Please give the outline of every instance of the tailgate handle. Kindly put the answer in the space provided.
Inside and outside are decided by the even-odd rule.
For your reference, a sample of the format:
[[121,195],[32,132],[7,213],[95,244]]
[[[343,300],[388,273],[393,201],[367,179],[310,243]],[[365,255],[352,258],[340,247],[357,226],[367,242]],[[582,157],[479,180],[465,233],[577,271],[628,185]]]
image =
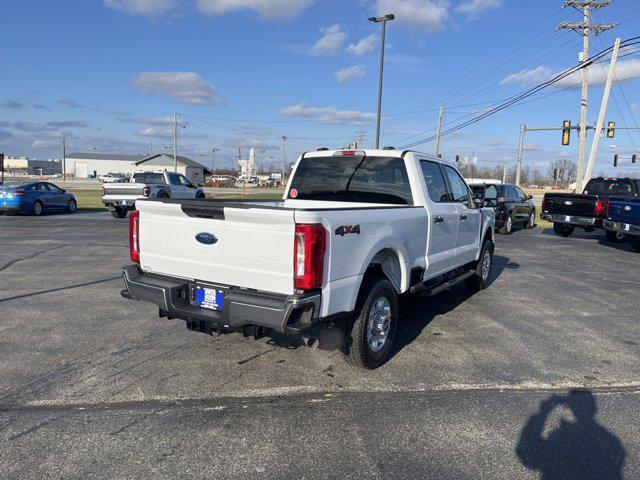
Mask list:
[[203,218],[219,220],[225,220],[224,207],[204,206],[198,206],[186,204],[182,204],[181,209],[184,213],[190,217],[195,218]]
[[469,217],[465,214],[461,214],[459,217],[460,220],[465,220]]
[[436,223],[439,223],[444,222],[444,218],[443,217],[438,215],[439,216],[435,216],[433,220],[435,224]]

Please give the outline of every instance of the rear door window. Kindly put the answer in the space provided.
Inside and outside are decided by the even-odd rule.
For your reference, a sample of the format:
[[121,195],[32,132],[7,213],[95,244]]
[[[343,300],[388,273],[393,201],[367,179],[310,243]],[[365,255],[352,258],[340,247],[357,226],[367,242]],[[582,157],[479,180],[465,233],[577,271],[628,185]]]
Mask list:
[[497,205],[497,201],[499,194],[498,188],[494,185],[489,185],[485,190],[485,205],[490,207],[494,207]]
[[446,183],[441,168],[436,162],[424,161],[420,161],[427,192],[431,200],[436,203],[446,202],[448,199],[448,193],[446,187]]

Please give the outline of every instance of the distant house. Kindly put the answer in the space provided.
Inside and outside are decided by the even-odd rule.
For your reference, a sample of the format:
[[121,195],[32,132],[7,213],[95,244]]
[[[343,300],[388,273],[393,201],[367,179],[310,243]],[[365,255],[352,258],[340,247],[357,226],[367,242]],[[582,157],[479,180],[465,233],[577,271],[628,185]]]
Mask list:
[[133,174],[136,170],[135,163],[145,158],[145,156],[139,155],[107,154],[89,153],[73,153],[66,156],[65,167],[66,173],[77,178],[93,178],[110,173]]
[[[135,163],[136,171],[174,171],[174,157],[170,154],[160,153],[140,160]],[[205,166],[186,157],[181,156],[177,156],[177,171],[185,176],[191,181],[197,183],[203,183],[205,179],[205,174],[210,172]]]

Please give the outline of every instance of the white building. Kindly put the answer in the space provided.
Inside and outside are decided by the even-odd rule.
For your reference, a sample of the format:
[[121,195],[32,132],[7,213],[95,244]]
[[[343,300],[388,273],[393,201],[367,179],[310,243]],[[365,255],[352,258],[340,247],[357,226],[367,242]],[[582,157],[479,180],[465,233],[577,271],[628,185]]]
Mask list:
[[37,176],[46,175],[54,175],[61,174],[62,172],[61,164],[59,160],[34,160],[27,157],[19,157],[5,156],[4,163],[4,171],[10,174],[23,175],[33,175]]
[[243,160],[239,159],[238,162],[239,167],[241,176],[255,176],[257,172],[256,165],[256,149],[252,147],[249,151],[249,160]]
[[[77,178],[93,178],[110,173],[132,175],[136,172],[147,171],[173,171],[174,167],[173,155],[163,153],[150,156],[113,154],[81,153],[72,153],[66,157],[66,173]],[[206,167],[183,156],[178,156],[178,171],[194,182],[204,182],[205,178]]]
[[133,174],[136,170],[135,163],[145,158],[145,156],[139,155],[106,154],[88,153],[73,153],[66,156],[65,169],[66,173],[77,178],[93,178],[110,173],[129,174]]

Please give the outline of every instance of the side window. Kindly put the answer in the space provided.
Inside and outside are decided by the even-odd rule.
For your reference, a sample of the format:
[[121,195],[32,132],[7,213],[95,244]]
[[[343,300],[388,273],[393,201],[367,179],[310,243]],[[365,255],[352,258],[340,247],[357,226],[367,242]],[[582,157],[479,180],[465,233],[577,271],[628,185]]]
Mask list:
[[62,193],[60,188],[52,184],[45,184],[49,191],[58,194]]
[[185,186],[189,186],[191,183],[184,175],[178,174],[178,176],[180,184]]
[[509,186],[506,187],[506,197],[509,202],[513,202],[517,201],[517,195],[514,187],[513,187],[509,185]]
[[49,190],[46,185],[47,184],[41,183],[37,183],[33,188],[33,190],[41,192],[49,192]]
[[169,179],[172,185],[181,185],[180,179],[178,174],[174,173],[168,173]]
[[519,187],[515,187],[518,198],[519,201],[522,202],[526,201],[526,195]]
[[437,163],[429,161],[421,161],[421,166],[426,186],[427,193],[432,201],[436,203],[446,202],[448,199],[446,184],[440,168]]
[[469,194],[469,190],[467,185],[457,171],[448,165],[444,165],[444,168],[450,183],[452,192],[453,200],[455,202],[463,203],[468,207],[470,207]]

